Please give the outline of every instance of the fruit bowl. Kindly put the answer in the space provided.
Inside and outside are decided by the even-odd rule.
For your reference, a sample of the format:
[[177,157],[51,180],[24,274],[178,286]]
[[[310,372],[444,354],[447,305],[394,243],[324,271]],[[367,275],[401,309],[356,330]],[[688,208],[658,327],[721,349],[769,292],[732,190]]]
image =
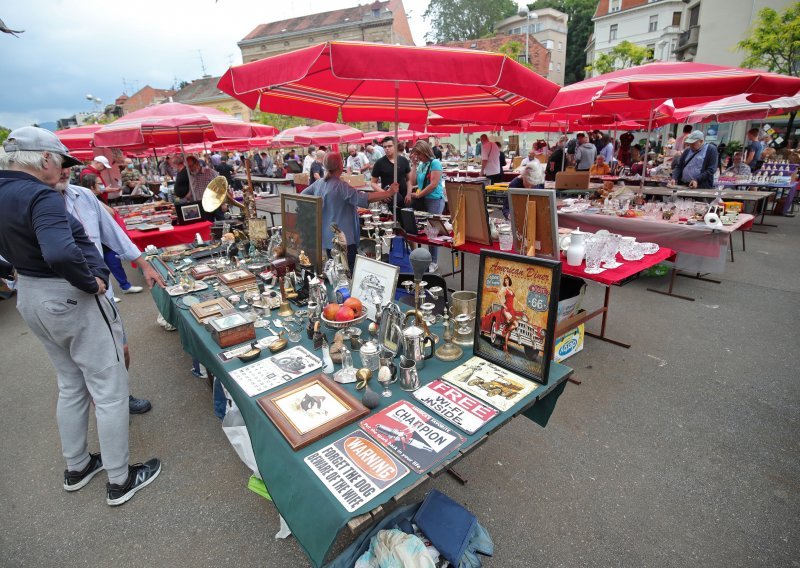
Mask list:
[[342,329],[353,326],[357,325],[364,321],[367,315],[366,310],[362,310],[361,314],[353,319],[346,321],[342,321],[330,320],[321,315],[321,320],[328,328],[333,329]]

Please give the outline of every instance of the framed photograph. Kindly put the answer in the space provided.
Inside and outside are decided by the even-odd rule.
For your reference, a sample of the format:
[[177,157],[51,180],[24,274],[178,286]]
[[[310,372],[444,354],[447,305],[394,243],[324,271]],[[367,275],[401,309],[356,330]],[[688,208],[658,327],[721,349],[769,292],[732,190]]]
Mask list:
[[322,197],[281,193],[281,217],[283,225],[282,232],[286,258],[294,259],[298,264],[301,252],[308,256],[314,269],[318,272],[322,272],[325,257],[323,249],[331,247],[331,243],[322,243]]
[[488,219],[488,212],[484,195],[484,187],[482,183],[464,183],[447,181],[445,187],[451,219],[456,219],[460,195],[464,196],[466,240],[490,246],[492,242]]
[[190,306],[189,310],[199,323],[204,323],[210,318],[221,315],[226,310],[233,309],[233,306],[224,298],[217,298],[198,303]]
[[248,235],[251,241],[262,242],[268,241],[269,237],[266,218],[251,218],[248,222]]
[[202,220],[202,218],[199,201],[175,206],[179,224],[188,224]]
[[317,374],[286,386],[257,399],[258,404],[282,434],[293,449],[298,450],[359,419],[368,414],[369,410],[344,388],[333,381],[325,374]]
[[252,273],[245,269],[237,269],[235,270],[218,274],[218,277],[220,281],[227,285],[235,284],[244,281],[253,280],[256,278]]
[[380,298],[380,304],[384,305],[394,300],[399,271],[399,267],[363,256],[357,255],[355,261],[351,289],[351,296],[361,301],[366,312],[368,320],[375,321],[376,315],[375,298]]
[[554,190],[538,189],[510,188],[508,192],[510,211],[510,217],[514,242],[514,250],[523,255],[560,260],[560,250],[558,244],[558,231],[557,212],[555,194]]
[[477,293],[477,309],[474,342],[474,354],[514,372],[527,379],[546,384],[548,375],[557,318],[558,293],[561,274],[561,262],[501,252],[482,250],[479,262],[479,277]]
[[443,220],[439,218],[432,217],[427,219],[427,223],[437,231],[437,236],[449,236],[449,232]]

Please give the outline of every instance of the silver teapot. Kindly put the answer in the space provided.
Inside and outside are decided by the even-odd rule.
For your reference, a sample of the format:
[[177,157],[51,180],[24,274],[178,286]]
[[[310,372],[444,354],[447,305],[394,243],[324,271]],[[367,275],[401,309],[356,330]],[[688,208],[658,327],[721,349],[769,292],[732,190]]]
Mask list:
[[[421,327],[413,325],[404,329],[402,333],[402,351],[404,357],[415,362],[418,370],[424,368],[424,363],[425,359],[429,359],[433,356],[434,348],[434,343],[433,339],[430,335],[426,335],[425,330]],[[426,353],[426,346],[429,348]]]

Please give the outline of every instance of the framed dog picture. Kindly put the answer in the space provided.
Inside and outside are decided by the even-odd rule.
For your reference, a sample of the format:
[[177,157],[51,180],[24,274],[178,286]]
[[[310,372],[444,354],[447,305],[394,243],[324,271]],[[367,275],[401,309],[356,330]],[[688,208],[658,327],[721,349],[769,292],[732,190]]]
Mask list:
[[368,409],[344,388],[333,381],[325,374],[317,374],[273,391],[257,400],[262,409],[283,435],[294,450],[298,450],[359,419],[370,413]]
[[529,379],[543,384],[547,381],[557,319],[557,309],[561,272],[561,262],[507,253],[483,250],[480,255],[477,306],[474,342],[474,354]]

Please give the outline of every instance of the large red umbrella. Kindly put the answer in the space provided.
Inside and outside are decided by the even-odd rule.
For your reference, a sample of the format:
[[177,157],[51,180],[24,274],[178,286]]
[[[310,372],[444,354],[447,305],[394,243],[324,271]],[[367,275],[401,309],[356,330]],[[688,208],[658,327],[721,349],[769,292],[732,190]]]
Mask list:
[[705,104],[676,108],[670,120],[658,120],[657,124],[684,122],[692,124],[715,121],[720,122],[727,122],[741,120],[763,119],[769,116],[782,114],[800,108],[800,96],[784,97],[763,102],[751,102],[746,95],[740,95],[729,97]]
[[272,144],[276,146],[305,146],[313,144],[323,145],[327,145],[351,142],[360,139],[363,135],[362,131],[343,124],[329,123],[323,123],[313,126],[300,126],[287,129],[277,134],[272,140]]
[[727,67],[697,63],[675,62],[657,62],[593,77],[562,88],[552,101],[548,110],[585,114],[617,114],[625,118],[640,119],[647,116],[652,108],[672,98],[675,108],[710,102],[725,97],[743,94],[751,94],[769,98],[791,96],[800,91],[800,79],[757,70]]
[[91,159],[94,157],[93,140],[94,133],[101,129],[104,125],[96,124],[90,124],[62,130],[55,131],[55,133],[63,144],[70,150],[71,155],[83,160]]
[[97,131],[94,136],[94,145],[100,147],[138,147],[157,148],[166,146],[208,142],[224,138],[247,138],[253,136],[264,136],[277,134],[277,129],[268,125],[252,124],[243,121],[214,108],[186,105],[179,103],[165,103],[144,108],[127,115]]
[[384,120],[422,123],[426,121],[428,109],[453,120],[507,121],[544,109],[558,91],[558,86],[502,54],[442,47],[421,47],[349,42],[329,42],[230,68],[217,83],[220,90],[242,101],[252,108],[258,107],[267,112],[308,117],[332,122],[340,119],[345,122]]

